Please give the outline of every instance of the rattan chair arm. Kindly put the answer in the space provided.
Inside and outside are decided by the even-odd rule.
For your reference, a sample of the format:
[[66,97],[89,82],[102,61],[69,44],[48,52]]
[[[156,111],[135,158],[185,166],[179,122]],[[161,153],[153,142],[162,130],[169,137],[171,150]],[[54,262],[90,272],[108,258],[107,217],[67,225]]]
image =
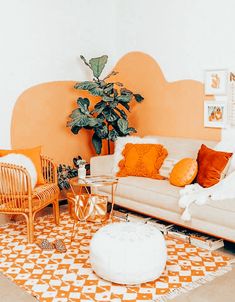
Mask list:
[[[33,196],[32,195],[32,191],[31,178],[29,173],[26,168],[23,167],[18,165],[6,163],[0,163],[0,181],[2,184],[7,183],[9,188],[11,192],[14,192],[15,188],[17,188],[17,194],[27,195],[29,197]],[[23,180],[24,182],[24,187],[22,187],[22,191],[20,190],[19,189],[19,185]]]
[[55,162],[50,158],[46,156],[42,155],[41,156],[41,160],[42,170],[43,176],[47,183],[53,183],[57,184],[58,180],[57,175],[57,166]]

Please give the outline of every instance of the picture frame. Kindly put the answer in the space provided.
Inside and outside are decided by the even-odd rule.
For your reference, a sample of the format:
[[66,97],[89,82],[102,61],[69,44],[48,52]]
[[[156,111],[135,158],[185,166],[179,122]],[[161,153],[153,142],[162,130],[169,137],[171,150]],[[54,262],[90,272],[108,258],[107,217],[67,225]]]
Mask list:
[[205,95],[225,95],[227,94],[227,90],[228,80],[229,74],[227,69],[213,69],[209,70],[205,70],[205,85],[204,87],[205,91]]
[[222,99],[224,100],[206,101],[204,103],[204,127],[219,128],[225,128],[227,127],[228,119],[228,114],[226,97]]

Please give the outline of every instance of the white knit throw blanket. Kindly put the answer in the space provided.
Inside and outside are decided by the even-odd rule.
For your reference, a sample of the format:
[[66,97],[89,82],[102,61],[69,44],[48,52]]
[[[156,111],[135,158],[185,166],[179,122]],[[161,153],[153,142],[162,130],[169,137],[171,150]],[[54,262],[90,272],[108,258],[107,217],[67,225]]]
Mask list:
[[213,186],[208,188],[204,188],[197,184],[189,185],[180,191],[179,207],[185,209],[181,217],[182,220],[187,221],[191,221],[190,205],[194,203],[198,205],[203,205],[209,200],[217,200],[221,201],[227,199],[235,199],[235,171],[234,171],[221,181],[217,184]]

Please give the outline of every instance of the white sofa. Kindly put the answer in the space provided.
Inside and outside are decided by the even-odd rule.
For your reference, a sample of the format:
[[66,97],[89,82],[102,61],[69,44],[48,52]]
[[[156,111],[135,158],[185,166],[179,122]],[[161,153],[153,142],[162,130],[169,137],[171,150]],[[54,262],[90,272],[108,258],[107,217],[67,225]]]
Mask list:
[[[130,176],[120,178],[115,195],[115,204],[154,217],[196,230],[235,242],[235,200],[211,201],[210,199],[205,205],[201,206],[193,204],[190,209],[192,216],[191,221],[185,222],[180,218],[183,210],[179,208],[178,204],[179,196],[179,191],[181,188],[171,185],[168,180],[156,180],[148,178]],[[168,156],[171,158],[181,159],[187,157],[196,158],[202,142],[209,147],[214,147],[217,142],[177,138],[165,137],[158,136],[158,142],[164,145],[168,151]],[[91,158],[91,175],[111,175],[113,166],[114,156],[111,154],[106,156],[99,156]],[[109,187],[105,187],[101,190],[110,195]]]

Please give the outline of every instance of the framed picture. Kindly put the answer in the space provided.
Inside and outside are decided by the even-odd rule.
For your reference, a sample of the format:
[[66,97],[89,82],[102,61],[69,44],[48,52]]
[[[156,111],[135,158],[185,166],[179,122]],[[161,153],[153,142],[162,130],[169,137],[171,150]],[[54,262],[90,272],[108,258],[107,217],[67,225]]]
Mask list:
[[216,101],[205,101],[204,104],[204,126],[207,127],[222,128],[226,128],[227,124],[227,118],[228,120],[227,113],[227,102],[225,101],[218,101],[214,100]]
[[205,73],[205,95],[226,95],[227,91],[228,75],[228,70],[224,69],[220,69],[218,70],[206,70]]

